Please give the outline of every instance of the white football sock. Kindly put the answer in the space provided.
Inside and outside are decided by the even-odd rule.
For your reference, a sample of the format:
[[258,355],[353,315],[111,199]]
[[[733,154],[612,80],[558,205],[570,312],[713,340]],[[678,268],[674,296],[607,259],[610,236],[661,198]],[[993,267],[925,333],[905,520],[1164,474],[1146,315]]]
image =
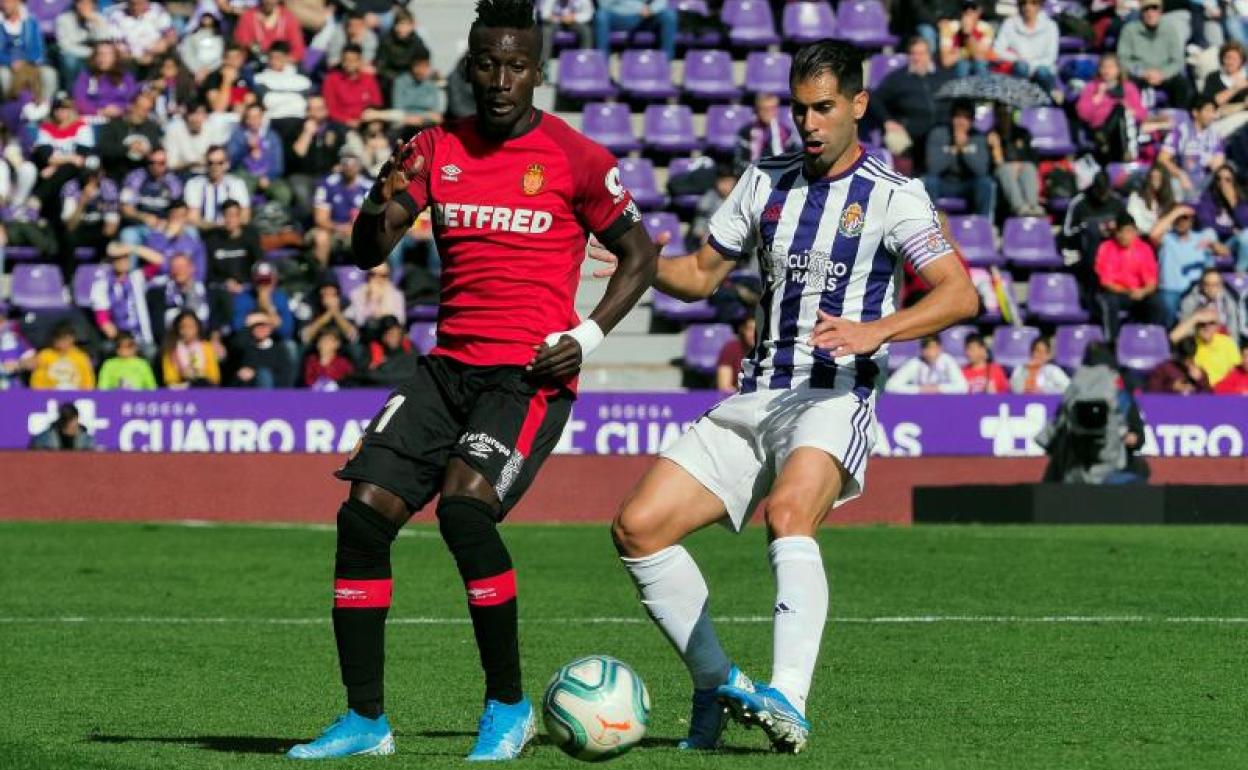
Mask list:
[[805,713],[805,706],[820,646],[820,642],[828,611],[829,595],[826,575],[817,542],[811,537],[795,536],[776,539],[769,545],[769,556],[777,584],[777,593],[774,611],[773,654],[773,673],[769,684],[783,693],[796,708]]
[[726,682],[731,665],[714,631],[708,611],[708,588],[698,567],[687,551],[681,545],[674,545],[646,557],[621,559],[637,587],[643,604],[652,618],[672,644],[689,669],[695,688],[703,689],[716,687]]

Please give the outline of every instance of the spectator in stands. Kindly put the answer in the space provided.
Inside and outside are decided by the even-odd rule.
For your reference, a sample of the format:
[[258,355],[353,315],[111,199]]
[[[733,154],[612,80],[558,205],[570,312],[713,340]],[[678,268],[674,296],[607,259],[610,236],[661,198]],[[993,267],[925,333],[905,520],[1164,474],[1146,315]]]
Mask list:
[[234,31],[234,41],[257,57],[268,52],[276,41],[284,41],[289,47],[289,53],[297,61],[302,60],[306,47],[302,29],[299,22],[281,0],[259,0],[259,5],[243,12]]
[[328,327],[335,329],[341,338],[352,344],[358,340],[359,332],[355,325],[349,320],[344,312],[344,302],[339,285],[332,273],[324,272],[319,278],[315,297],[312,303],[312,319],[307,322],[300,331],[300,340],[305,345],[311,344],[317,339],[319,332]]
[[398,75],[393,82],[391,105],[393,110],[401,114],[401,120],[391,120],[407,125],[421,128],[441,123],[445,105],[445,96],[443,90],[434,80],[431,62],[427,51],[415,55],[408,70]]
[[155,75],[148,81],[146,88],[154,98],[153,114],[162,128],[174,117],[183,114],[187,106],[199,100],[198,93],[198,85],[189,69],[173,54],[167,54],[158,60],[155,66]]
[[994,27],[982,19],[983,13],[979,0],[962,0],[960,17],[956,19],[940,19],[939,24],[939,55],[941,67],[952,71],[955,77],[964,77],[972,75],[988,75],[990,62],[994,59],[993,47]]
[[388,318],[403,319],[406,314],[404,299],[402,293],[393,283],[389,265],[384,262],[368,271],[368,280],[350,293],[346,317],[364,332],[369,339],[380,335]]
[[1165,312],[1157,295],[1158,279],[1158,265],[1153,249],[1139,236],[1137,227],[1129,214],[1121,212],[1116,219],[1113,236],[1102,242],[1098,249],[1095,261],[1095,270],[1100,286],[1097,302],[1107,339],[1116,339],[1120,323],[1120,313],[1126,310],[1131,317],[1146,323],[1161,323]]
[[1164,219],[1167,214],[1175,210],[1174,192],[1168,172],[1164,166],[1155,163],[1147,173],[1138,188],[1132,191],[1127,199],[1126,210],[1133,218],[1141,233],[1147,233],[1150,242],[1159,243],[1170,223]]
[[1229,291],[1220,272],[1213,268],[1206,268],[1201,275],[1199,282],[1186,293],[1180,302],[1178,316],[1181,319],[1189,318],[1205,307],[1212,307],[1216,310],[1219,324],[1230,336],[1248,340],[1248,319],[1245,319],[1240,300]]
[[1238,345],[1231,335],[1226,333],[1216,308],[1212,306],[1204,306],[1180,322],[1170,331],[1170,339],[1174,343],[1186,338],[1194,337],[1196,346],[1194,361],[1207,375],[1211,386],[1215,386],[1233,369],[1242,363]]
[[295,323],[286,291],[278,285],[278,273],[270,262],[259,261],[251,270],[252,286],[234,295],[234,329],[250,328],[250,318],[257,313],[264,314],[268,320],[268,331],[279,340],[283,341],[295,339]]
[[1053,93],[1055,100],[1061,102],[1061,93],[1057,88],[1056,66],[1059,49],[1059,30],[1057,24],[1042,8],[1042,0],[1019,0],[1019,14],[1004,19],[992,46],[997,60],[1010,63],[1010,72],[1016,76],[1031,79],[1047,91]]
[[361,161],[353,152],[344,151],[340,167],[340,173],[332,174],[316,189],[314,209],[314,227],[309,234],[313,247],[313,255],[322,270],[328,269],[333,252],[344,252],[349,249],[352,227],[357,213],[372,184],[372,180],[361,175]]
[[923,338],[920,355],[907,361],[888,377],[885,388],[887,392],[903,394],[963,394],[968,392],[968,384],[956,360],[944,350],[939,338],[933,335]]
[[191,225],[200,231],[203,235],[224,225],[224,212],[227,203],[232,202],[238,205],[242,224],[247,224],[251,217],[250,195],[245,181],[230,173],[230,161],[226,149],[220,146],[212,146],[207,153],[207,174],[193,177],[187,183],[184,190],[184,197],[189,210]]
[[451,120],[474,115],[476,110],[475,101],[470,83],[467,78],[467,69],[469,65],[469,54],[465,51],[447,77],[446,87],[447,93],[447,107],[444,119]]
[[112,179],[120,181],[133,170],[141,168],[145,158],[156,148],[161,146],[162,134],[160,126],[152,117],[154,98],[149,92],[140,91],[132,100],[122,116],[111,119],[97,127],[97,146],[105,171]]
[[731,393],[736,391],[738,386],[738,376],[741,372],[743,359],[755,347],[756,320],[752,314],[747,314],[734,323],[734,338],[728,341],[720,351],[716,365],[716,389],[723,393]]
[[186,253],[176,253],[169,258],[167,274],[158,277],[149,283],[146,298],[153,340],[163,340],[177,315],[185,311],[191,311],[205,325],[210,322],[212,311],[209,296],[205,286],[197,277],[195,264]]
[[145,0],[127,0],[109,7],[104,13],[112,30],[112,38],[118,42],[122,56],[143,70],[149,67],[158,58],[174,47],[177,41],[177,34],[169,14],[161,4]]
[[23,0],[0,0],[0,70],[0,88],[8,92],[14,68],[21,66],[37,68],[40,77],[43,94],[54,94],[58,86],[57,71],[50,66],[38,20],[31,15]]
[[1220,380],[1214,390],[1217,395],[1231,395],[1248,396],[1248,339],[1241,344],[1241,363]]
[[590,24],[594,17],[595,10],[593,0],[542,0],[539,6],[538,15],[542,26],[543,42],[541,58],[543,63],[548,62],[552,56],[554,33],[560,30],[566,30],[575,34],[578,48],[583,49],[592,47],[592,34]]
[[[709,222],[736,185],[738,178],[733,166],[726,163],[718,163],[715,168],[715,181],[711,188],[702,194],[698,201],[685,245],[692,250],[697,250],[709,235]],[[756,269],[757,256],[752,254],[748,258],[744,257],[741,267],[752,267]]]
[[87,430],[81,425],[79,412],[72,402],[67,401],[59,405],[57,419],[44,431],[31,438],[30,449],[34,450],[71,451],[90,451],[96,448],[93,439]]
[[754,97],[754,120],[743,126],[738,132],[733,162],[735,174],[741,175],[748,166],[766,158],[800,149],[802,145],[801,138],[793,127],[779,119],[780,99],[776,94],[760,93]]
[[90,360],[86,353],[77,346],[73,327],[68,323],[60,323],[52,332],[50,346],[40,350],[36,356],[30,382],[31,389],[82,390],[90,390],[95,388],[94,371]]
[[164,253],[156,249],[140,244],[127,243],[120,240],[115,240],[108,243],[105,249],[105,254],[110,260],[122,257],[129,259],[132,267],[138,267],[145,277],[158,275],[164,268],[167,258]]
[[413,346],[411,341],[404,332],[404,326],[397,316],[386,316],[380,319],[375,339],[369,344],[369,370],[379,369],[389,362],[413,352]]
[[67,182],[62,191],[60,217],[64,230],[61,246],[61,266],[67,282],[72,275],[77,248],[90,248],[95,259],[102,257],[108,244],[118,233],[121,218],[119,196],[116,184],[104,175],[96,157],[88,156],[78,177]]
[[989,359],[989,351],[982,336],[978,334],[969,334],[964,341],[964,353],[968,364],[961,369],[968,386],[968,392],[973,394],[982,393],[996,394],[1009,393],[1011,389],[1004,368]]
[[1140,17],[1127,23],[1123,28],[1117,42],[1117,54],[1129,77],[1141,88],[1148,87],[1165,91],[1171,107],[1186,108],[1192,99],[1193,87],[1186,75],[1185,44],[1179,31],[1171,21],[1162,18],[1162,0],[1142,0],[1140,4]]
[[302,385],[318,390],[335,390],[354,374],[355,369],[349,358],[342,354],[341,350],[343,342],[339,330],[332,326],[321,326],[313,339],[314,348],[304,358]]
[[247,67],[248,52],[235,42],[226,47],[220,66],[204,78],[201,84],[201,96],[213,113],[235,112],[240,113],[245,106],[255,100]]
[[1248,192],[1231,166],[1223,165],[1215,171],[1213,181],[1202,195],[1196,207],[1197,226],[1213,229],[1219,239],[1224,243],[1235,258],[1235,271],[1240,272],[1248,271]]
[[255,75],[254,80],[256,91],[272,129],[281,139],[283,145],[288,145],[296,139],[307,116],[307,96],[313,88],[311,81],[299,71],[295,63],[290,60],[289,48],[284,41],[278,41],[270,48],[265,69]]
[[994,109],[995,119],[993,127],[985,136],[994,168],[994,175],[1014,216],[1044,216],[1045,211],[1039,200],[1039,176],[1036,156],[1032,146],[1032,136],[1030,131],[1015,121],[1013,108],[1003,104],[996,104]]
[[1137,158],[1140,127],[1148,117],[1138,87],[1124,76],[1117,55],[1105,52],[1099,60],[1097,77],[1086,84],[1080,93],[1076,105],[1076,115],[1089,129],[1094,143],[1096,159],[1103,164],[1132,161]]
[[203,387],[220,385],[221,379],[218,357],[213,345],[203,339],[200,319],[190,310],[184,310],[175,317],[164,337],[161,355],[162,380],[165,386],[171,388]]
[[142,243],[149,231],[162,229],[166,226],[170,211],[175,201],[180,201],[184,183],[168,169],[168,153],[158,144],[147,154],[145,167],[132,171],[125,177],[120,193],[121,212],[125,226],[121,232],[121,241],[130,244]]
[[223,145],[228,140],[231,128],[229,118],[222,113],[210,114],[207,104],[202,101],[188,105],[186,115],[172,119],[165,129],[163,142],[168,155],[169,170],[182,175],[207,173],[207,151],[215,145]]
[[430,59],[430,52],[425,42],[417,32],[414,18],[410,12],[400,9],[395,12],[394,24],[380,42],[375,65],[380,84],[387,92],[392,88],[397,78],[410,70],[414,62],[420,58]]
[[244,222],[241,206],[235,201],[227,201],[222,207],[222,225],[206,232],[203,237],[208,261],[207,275],[209,288],[224,288],[232,295],[237,295],[249,280],[254,267],[263,257],[258,234],[254,228]]
[[139,92],[139,85],[133,74],[122,65],[116,46],[110,39],[94,42],[92,53],[85,66],[78,74],[73,86],[74,104],[83,116],[99,116],[105,120],[121,116],[129,104]]
[[339,162],[342,150],[347,141],[348,129],[330,119],[324,99],[317,94],[308,97],[307,116],[299,135],[290,148],[292,174],[289,179],[299,210],[310,211],[312,207],[314,191],[323,179],[333,172]]
[[375,74],[375,63],[380,43],[375,32],[369,27],[363,14],[352,12],[347,15],[344,23],[335,27],[327,46],[327,59],[330,67],[340,67],[348,45],[358,47],[361,59],[361,71],[370,74]]
[[1196,343],[1194,337],[1188,336],[1172,343],[1172,357],[1156,366],[1150,373],[1143,389],[1149,393],[1186,395],[1211,393],[1211,388],[1207,374],[1195,363]]
[[[189,215],[185,203],[178,198],[172,202],[168,212],[168,217],[158,228],[147,230],[140,245],[152,250],[164,259],[159,263],[149,257],[144,260],[150,264],[163,264],[167,267],[172,257],[177,254],[187,255],[194,267],[196,274],[202,276],[207,274],[207,255],[205,246],[197,231],[189,225]],[[151,276],[165,270],[144,269]]]
[[387,132],[387,123],[382,120],[371,120],[361,126],[360,130],[350,134],[344,151],[357,153],[361,160],[363,173],[367,176],[375,178],[380,174],[380,170],[393,153],[393,142]]
[[1217,116],[1212,126],[1221,138],[1226,139],[1240,128],[1248,124],[1248,70],[1245,66],[1245,49],[1242,43],[1231,40],[1220,47],[1219,52],[1220,69],[1206,76],[1201,96],[1213,100],[1217,107]]
[[1181,299],[1198,280],[1205,268],[1213,265],[1214,254],[1226,254],[1226,248],[1222,246],[1211,229],[1193,230],[1193,209],[1184,205],[1173,219],[1173,226],[1163,234],[1158,246],[1159,280],[1158,293],[1164,313],[1162,321],[1166,327],[1172,326],[1178,318]]
[[220,22],[213,13],[205,13],[199,16],[198,25],[192,25],[193,31],[181,39],[178,48],[178,53],[183,63],[191,72],[196,82],[202,84],[206,77],[220,67],[223,61],[226,43],[221,33]]
[[379,86],[374,76],[362,70],[362,55],[359,46],[349,44],[344,49],[340,67],[331,71],[324,80],[322,91],[330,119],[349,128],[357,128],[363,120],[370,120],[372,111],[383,103]]
[[236,373],[235,384],[239,386],[266,389],[290,387],[293,383],[293,366],[287,347],[273,339],[273,315],[257,310],[246,316],[247,337],[241,344],[239,352],[239,368]]
[[659,47],[671,62],[675,60],[675,45],[678,22],[676,10],[668,4],[667,0],[598,0],[597,11],[594,16],[595,38],[598,49],[609,57],[610,51],[610,33],[614,31],[632,32],[638,29],[648,29],[658,33]]
[[1212,126],[1215,114],[1213,102],[1202,96],[1196,100],[1191,111],[1193,124],[1180,123],[1171,130],[1158,157],[1158,162],[1166,167],[1178,184],[1175,196],[1194,203],[1203,192],[1215,170],[1223,165],[1225,160],[1224,143]]
[[11,72],[7,89],[0,88],[0,95],[3,99],[4,118],[16,128],[22,123],[35,123],[46,116],[50,109],[50,101],[52,94],[44,90],[39,69],[25,61],[18,60],[9,68]]
[[1062,229],[1063,248],[1077,255],[1078,261],[1075,272],[1085,293],[1089,295],[1098,287],[1095,265],[1100,246],[1113,232],[1116,220],[1125,212],[1125,202],[1112,187],[1108,175],[1099,171],[1087,189],[1079,193],[1070,201]]
[[110,33],[108,23],[99,10],[96,0],[75,0],[72,7],[59,14],[55,21],[55,35],[60,81],[66,89],[73,87],[88,58],[92,55],[94,41],[108,39]]
[[22,334],[16,321],[6,318],[0,317],[0,391],[21,387],[22,374],[33,369],[35,365],[35,352]]
[[259,103],[246,106],[241,125],[235,130],[226,148],[235,176],[243,182],[246,187],[248,201],[254,195],[261,195],[286,207],[291,204],[292,196],[290,187],[284,178],[284,156],[280,138],[267,126],[264,108]]
[[963,6],[963,0],[900,0],[893,17],[896,21],[907,20],[913,24],[909,29],[914,29],[918,37],[926,42],[930,53],[938,50],[938,32],[942,21],[958,19]]
[[96,324],[104,339],[115,346],[121,332],[129,332],[143,347],[150,347],[153,343],[149,312],[146,303],[146,282],[141,271],[131,269],[131,258],[127,252],[110,258],[110,271],[98,276],[92,286],[90,294],[90,305]]
[[934,127],[927,136],[926,171],[923,180],[929,194],[934,201],[947,196],[968,198],[972,213],[991,218],[995,199],[996,187],[990,172],[991,156],[986,138],[976,130],[973,125],[974,109],[970,103],[959,103],[953,106],[950,125]]
[[62,93],[53,98],[51,120],[40,125],[34,147],[33,158],[39,170],[39,178],[34,191],[40,202],[40,210],[48,215],[61,209],[60,193],[63,186],[72,179],[76,178],[95,146],[95,133],[91,126],[79,117],[72,100]]
[[1043,337],[1039,337],[1031,343],[1029,360],[1015,369],[1010,378],[1010,389],[1017,394],[1062,394],[1070,383],[1070,379],[1062,369],[1052,361],[1052,349],[1049,340]]
[[128,332],[120,332],[117,337],[114,356],[104,361],[99,372],[97,387],[100,390],[154,390],[157,386],[154,374],[148,361],[139,354],[139,346],[133,335]]
[[938,71],[933,61],[931,45],[922,37],[914,37],[907,44],[908,62],[906,67],[889,73],[871,95],[868,108],[872,120],[883,128],[885,145],[892,155],[899,170],[906,174],[922,168],[922,155],[928,134],[937,123],[943,121],[947,113],[943,102],[933,96],[952,75],[947,71]]

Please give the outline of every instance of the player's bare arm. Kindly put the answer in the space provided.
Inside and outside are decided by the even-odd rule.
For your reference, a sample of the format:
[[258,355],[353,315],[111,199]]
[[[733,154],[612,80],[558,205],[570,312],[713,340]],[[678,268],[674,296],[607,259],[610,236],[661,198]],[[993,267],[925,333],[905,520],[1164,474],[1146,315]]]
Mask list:
[[406,195],[406,187],[423,167],[424,157],[418,156],[409,164],[404,164],[409,145],[399,145],[392,156],[382,167],[377,182],[369,193],[353,225],[351,243],[352,258],[355,265],[364,271],[381,264],[411,227],[416,216],[397,200],[398,195]]
[[[725,256],[707,242],[697,252],[677,257],[658,258],[652,284],[661,291],[682,300],[693,301],[709,297],[737,264]],[[594,272],[595,277],[613,276],[617,270],[617,255],[612,248],[596,243],[590,245],[589,256],[608,265]],[[660,249],[670,241],[669,233],[662,233],[654,244]]]

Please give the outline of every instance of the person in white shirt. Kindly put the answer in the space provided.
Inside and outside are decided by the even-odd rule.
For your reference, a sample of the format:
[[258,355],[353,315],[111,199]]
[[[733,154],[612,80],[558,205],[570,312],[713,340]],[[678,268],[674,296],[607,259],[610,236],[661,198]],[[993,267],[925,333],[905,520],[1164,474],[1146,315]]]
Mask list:
[[177,34],[169,14],[162,5],[153,3],[149,0],[127,0],[127,2],[109,7],[105,13],[113,38],[126,58],[140,65],[146,66],[152,64],[156,59],[177,45]]
[[164,146],[167,152],[169,169],[174,172],[200,174],[207,173],[207,153],[212,146],[225,144],[237,122],[231,113],[210,113],[206,104],[201,101],[191,104],[185,116],[172,119],[165,129]]
[[1011,390],[1017,394],[1046,394],[1061,395],[1070,383],[1070,377],[1058,366],[1052,362],[1052,350],[1049,341],[1043,337],[1039,337],[1032,343],[1028,362],[1017,367],[1012,374],[1010,382]]
[[1019,15],[1008,18],[1002,23],[994,42],[993,49],[998,61],[1012,62],[1011,74],[1032,80],[1049,92],[1055,91],[1057,84],[1056,66],[1059,49],[1060,32],[1056,22],[1042,10],[1042,0],[1019,0]]
[[939,337],[929,336],[923,339],[920,356],[909,360],[896,370],[888,379],[885,390],[890,393],[905,394],[964,394],[970,391],[960,366],[952,356],[944,352]]
[[207,152],[207,174],[194,177],[187,182],[183,195],[189,211],[189,223],[199,231],[222,227],[223,206],[228,200],[240,204],[243,224],[249,222],[251,215],[250,195],[243,180],[229,173],[229,160],[225,148],[215,144]]
[[271,127],[288,146],[297,138],[307,115],[307,94],[312,90],[312,83],[290,60],[289,46],[283,41],[277,41],[270,47],[266,68],[257,74],[253,80]]

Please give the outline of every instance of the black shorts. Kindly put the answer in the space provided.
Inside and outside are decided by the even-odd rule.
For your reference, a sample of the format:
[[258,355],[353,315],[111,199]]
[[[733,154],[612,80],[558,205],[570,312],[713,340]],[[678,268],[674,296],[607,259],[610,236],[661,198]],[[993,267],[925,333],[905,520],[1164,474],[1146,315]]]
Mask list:
[[420,357],[415,376],[392,393],[376,416],[370,421],[358,450],[335,475],[340,479],[368,482],[400,496],[414,511],[421,508],[440,492],[449,459],[457,456],[484,477],[494,489],[501,504],[501,519],[519,500],[558,441],[569,416],[574,396],[564,388],[537,386],[525,380],[520,366],[473,366],[442,356]]

